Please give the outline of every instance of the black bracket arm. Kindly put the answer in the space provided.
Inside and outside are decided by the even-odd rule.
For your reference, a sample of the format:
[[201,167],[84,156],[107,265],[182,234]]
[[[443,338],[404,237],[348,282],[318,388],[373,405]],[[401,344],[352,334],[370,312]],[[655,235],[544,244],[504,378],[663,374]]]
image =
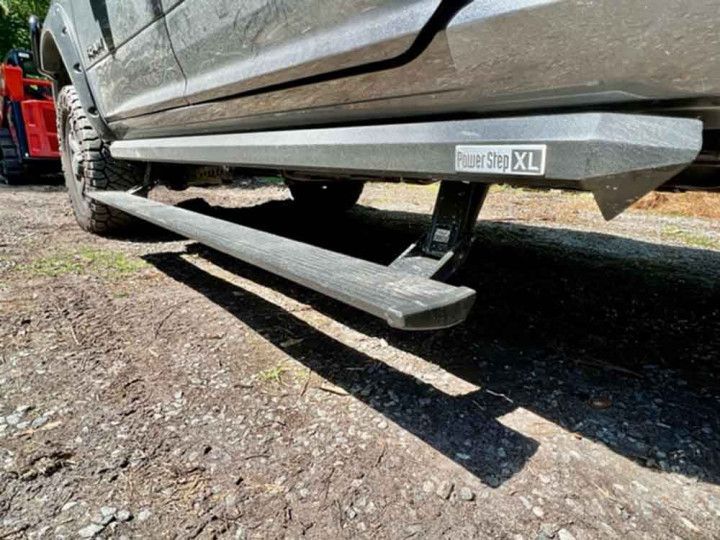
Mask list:
[[393,268],[417,275],[440,280],[448,279],[463,263],[472,244],[474,226],[489,189],[489,184],[442,181],[438,194],[430,228],[422,238],[413,244],[390,265]]

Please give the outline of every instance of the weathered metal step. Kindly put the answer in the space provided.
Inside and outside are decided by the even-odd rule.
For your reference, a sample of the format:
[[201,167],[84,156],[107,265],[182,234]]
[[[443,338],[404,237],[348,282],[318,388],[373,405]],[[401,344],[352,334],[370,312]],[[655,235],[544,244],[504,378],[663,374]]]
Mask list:
[[660,186],[694,161],[702,146],[703,123],[693,118],[677,118],[603,112],[599,113],[580,113],[330,128],[117,141],[111,144],[111,153],[115,158],[142,161],[224,165],[359,175],[507,183],[532,187],[556,187],[592,191],[607,220],[617,215],[646,193]]
[[428,330],[450,327],[464,321],[475,299],[475,291],[465,287],[457,287],[390,268],[247,227],[122,192],[91,192],[90,196],[100,202],[210,247],[226,254],[295,282],[383,319],[392,327],[409,330]]

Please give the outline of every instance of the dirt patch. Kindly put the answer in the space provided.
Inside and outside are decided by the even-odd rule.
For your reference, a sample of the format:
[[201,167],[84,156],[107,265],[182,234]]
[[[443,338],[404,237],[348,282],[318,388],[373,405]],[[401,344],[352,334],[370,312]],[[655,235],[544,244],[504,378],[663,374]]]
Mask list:
[[720,193],[704,193],[698,192],[676,193],[667,193],[653,192],[646,196],[635,204],[635,209],[648,210],[656,212],[682,216],[720,219]]
[[[374,538],[714,538],[720,536],[720,383],[720,259],[718,222],[633,211],[605,224],[587,195],[494,189],[476,230],[477,243],[456,281],[479,291],[476,307],[466,324],[436,333],[405,333],[388,329],[383,322],[205,248],[149,228],[136,238],[123,241],[95,237],[78,230],[61,189],[15,188],[0,192],[0,374],[0,537],[83,537]],[[154,193],[153,197],[377,262],[388,263],[423,232],[435,192],[430,187],[370,186],[358,208],[340,219],[297,214],[281,187]]]

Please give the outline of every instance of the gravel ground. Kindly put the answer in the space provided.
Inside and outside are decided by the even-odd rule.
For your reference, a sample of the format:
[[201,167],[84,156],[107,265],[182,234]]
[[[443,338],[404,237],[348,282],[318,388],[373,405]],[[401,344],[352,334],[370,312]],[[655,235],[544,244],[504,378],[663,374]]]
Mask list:
[[[92,537],[215,538],[560,538],[720,538],[720,384],[720,222],[633,211],[605,224],[586,195],[494,189],[477,228],[477,241],[466,267],[454,280],[479,291],[476,307],[466,324],[435,333],[403,333],[357,311],[197,245],[149,228],[131,240],[107,240],[84,233],[75,224],[64,192],[58,188],[27,187],[0,189],[0,532],[0,538]],[[386,264],[423,232],[435,188],[371,185],[357,208],[341,219],[297,214],[279,186],[155,193],[153,197]]]

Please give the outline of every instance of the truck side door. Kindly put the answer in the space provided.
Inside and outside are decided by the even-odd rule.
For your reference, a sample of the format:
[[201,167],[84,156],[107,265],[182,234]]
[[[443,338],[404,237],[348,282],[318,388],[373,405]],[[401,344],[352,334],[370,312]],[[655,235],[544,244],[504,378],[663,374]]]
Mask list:
[[173,53],[164,18],[163,6],[160,0],[75,0],[72,5],[75,28],[80,42],[81,54],[89,83],[100,111],[108,121],[185,104],[183,97],[185,80]]
[[187,79],[186,98],[192,103],[220,98],[247,91],[392,58],[407,51],[439,6],[440,0],[163,0],[170,37],[173,47]]

